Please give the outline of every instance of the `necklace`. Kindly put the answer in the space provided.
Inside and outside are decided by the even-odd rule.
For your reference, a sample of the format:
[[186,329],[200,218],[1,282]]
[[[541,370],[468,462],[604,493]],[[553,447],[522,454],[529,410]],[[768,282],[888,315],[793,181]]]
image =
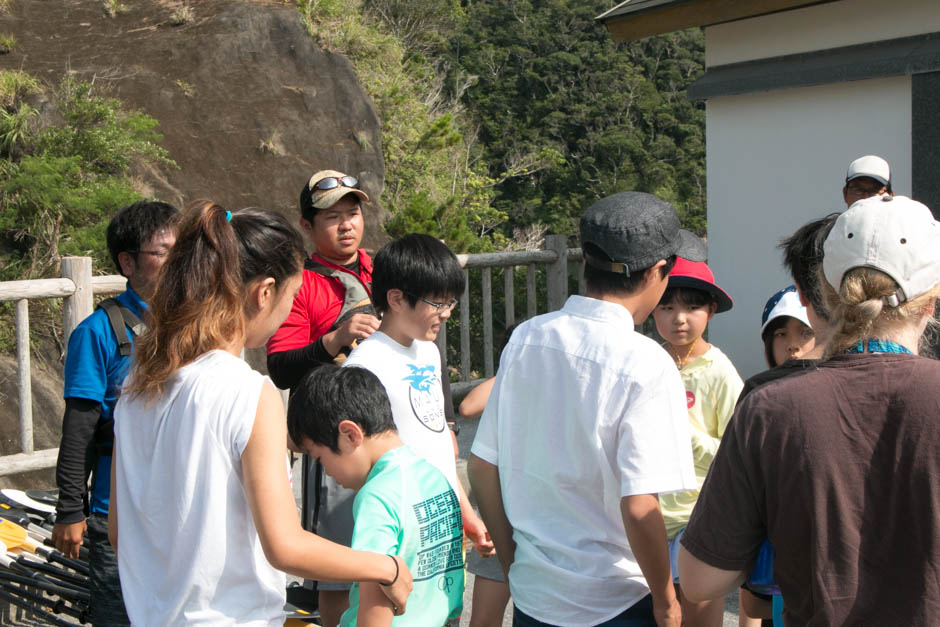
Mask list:
[[692,343],[684,359],[681,359],[677,353],[676,358],[676,363],[677,369],[682,370],[685,365],[687,365],[692,352],[696,345],[699,338],[696,338]]

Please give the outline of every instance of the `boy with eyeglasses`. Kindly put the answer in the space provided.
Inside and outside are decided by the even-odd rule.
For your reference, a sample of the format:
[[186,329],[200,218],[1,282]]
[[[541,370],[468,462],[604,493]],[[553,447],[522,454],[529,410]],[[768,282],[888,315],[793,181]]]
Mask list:
[[401,440],[417,454],[441,470],[458,496],[465,535],[484,557],[494,552],[483,523],[471,507],[466,492],[457,478],[453,445],[445,419],[442,381],[448,374],[441,369],[440,357],[434,341],[457,302],[456,296],[464,291],[465,276],[454,253],[442,242],[429,235],[411,234],[386,244],[376,255],[373,277],[373,301],[382,318],[379,329],[355,348],[342,366],[363,367],[374,373],[382,383],[390,399],[394,420]]

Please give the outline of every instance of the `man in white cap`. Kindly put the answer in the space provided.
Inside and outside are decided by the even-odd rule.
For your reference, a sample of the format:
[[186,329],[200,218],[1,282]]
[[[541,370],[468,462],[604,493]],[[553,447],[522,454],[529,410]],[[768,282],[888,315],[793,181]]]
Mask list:
[[890,167],[886,160],[878,156],[868,155],[853,160],[848,167],[843,192],[843,197],[847,207],[852,205],[856,201],[874,196],[893,193],[891,185]]

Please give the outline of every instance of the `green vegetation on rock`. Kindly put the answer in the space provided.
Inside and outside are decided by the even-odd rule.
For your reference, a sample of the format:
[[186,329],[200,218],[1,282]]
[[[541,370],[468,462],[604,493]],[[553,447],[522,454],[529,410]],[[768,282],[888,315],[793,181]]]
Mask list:
[[0,280],[43,278],[56,274],[59,255],[86,255],[94,258],[94,267],[100,271],[111,267],[104,244],[104,230],[114,209],[140,198],[128,177],[129,167],[138,159],[165,164],[173,164],[158,143],[162,137],[155,131],[156,120],[139,112],[125,111],[119,100],[97,94],[91,85],[66,77],[51,95],[58,117],[55,123],[41,125],[37,110],[28,101],[28,96],[40,93],[39,84],[31,77],[19,71],[1,71],[0,77]]
[[[114,272],[105,244],[105,228],[115,208],[140,199],[128,176],[130,166],[139,159],[173,166],[159,142],[155,119],[138,112],[125,110],[119,100],[99,94],[89,83],[79,82],[68,76],[50,94],[43,94],[38,81],[22,71],[0,71],[0,281],[57,277],[60,255],[92,256],[94,269],[99,273]],[[30,334],[57,338],[59,300],[31,302],[35,312]],[[12,302],[0,307],[0,351],[11,351],[13,345]],[[29,103],[32,98],[51,100],[55,114],[42,121],[36,107]]]
[[[458,252],[493,250],[504,245],[502,234],[494,228],[508,218],[491,204],[497,179],[491,178],[486,167],[478,159],[479,152],[459,98],[444,95],[444,74],[434,63],[447,45],[441,33],[461,23],[462,10],[456,2],[437,0],[427,3],[403,2],[352,2],[300,0],[299,7],[307,28],[321,47],[345,55],[352,61],[363,86],[373,100],[383,127],[383,151],[386,173],[382,202],[393,216],[386,229],[392,237],[416,230],[441,236]],[[404,18],[396,22],[395,6],[423,14],[425,18],[409,31]],[[503,172],[501,176],[513,176],[513,172]],[[399,35],[392,28],[399,25]]]

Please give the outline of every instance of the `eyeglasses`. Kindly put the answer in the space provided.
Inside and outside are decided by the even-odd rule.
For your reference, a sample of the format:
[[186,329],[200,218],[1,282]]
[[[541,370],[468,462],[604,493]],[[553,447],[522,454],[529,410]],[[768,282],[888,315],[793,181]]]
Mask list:
[[135,254],[146,254],[150,255],[159,259],[165,258],[169,253],[169,249],[144,250],[142,249],[135,251]]
[[330,176],[321,179],[315,183],[311,184],[308,184],[312,190],[328,190],[343,186],[349,188],[358,188],[358,181],[355,177],[349,176],[338,177]]
[[427,304],[433,308],[438,312],[442,313],[451,311],[458,303],[458,299],[452,299],[446,303],[438,303],[416,295],[405,292],[406,294]]
[[846,184],[846,189],[857,194],[872,196],[881,194],[884,191],[886,191],[886,186],[881,184],[876,181],[870,183],[861,181],[859,179],[855,179]]

